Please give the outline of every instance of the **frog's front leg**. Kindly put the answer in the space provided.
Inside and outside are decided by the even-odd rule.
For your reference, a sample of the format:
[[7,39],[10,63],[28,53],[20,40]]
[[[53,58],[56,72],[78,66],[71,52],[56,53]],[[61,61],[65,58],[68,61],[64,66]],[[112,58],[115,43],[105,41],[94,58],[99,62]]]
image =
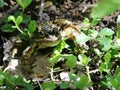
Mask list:
[[33,44],[29,46],[23,51],[22,56],[24,59],[29,59],[33,53],[36,45],[36,43]]

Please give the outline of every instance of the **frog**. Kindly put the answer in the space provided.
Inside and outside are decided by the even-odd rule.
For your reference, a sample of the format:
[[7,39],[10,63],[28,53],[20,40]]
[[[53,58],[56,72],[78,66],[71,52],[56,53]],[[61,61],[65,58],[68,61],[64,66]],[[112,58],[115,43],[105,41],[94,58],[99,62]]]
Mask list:
[[[37,24],[37,28],[36,33],[35,31],[32,37],[32,38],[34,41],[34,43],[29,46],[24,50],[22,56],[20,61],[19,59],[19,65],[22,70],[22,72],[24,75],[24,76],[28,77],[28,76],[33,78],[34,77],[39,77],[46,76],[48,75],[50,71],[46,68],[49,67],[50,69],[50,63],[47,59],[47,57],[51,56],[48,54],[50,53],[45,54],[45,55],[41,52],[38,52],[36,56],[36,54],[33,54],[35,49],[39,50],[42,49],[41,51],[44,49],[51,47],[54,47],[58,45],[61,41],[62,40],[65,38],[70,38],[74,40],[75,35],[79,35],[81,34],[78,28],[75,27],[77,26],[75,26],[70,22],[63,19],[59,19],[54,22],[49,22],[39,23]],[[43,64],[43,62],[45,66],[46,64],[46,66],[41,67]],[[45,71],[44,73],[42,72]]]
[[[37,28],[35,32],[34,32],[32,37],[33,43],[27,47],[25,48],[27,49],[23,50],[22,55],[20,58],[19,63],[19,67],[20,67],[23,74],[26,78],[31,77],[35,77],[35,75],[38,77],[46,76],[49,71],[46,67],[51,67],[50,66],[50,62],[47,60],[46,60],[49,55],[50,52],[49,52],[45,54],[43,54],[43,49],[54,47],[56,46],[61,42],[62,38],[61,33],[61,29],[60,27],[55,25],[51,22],[40,22],[38,23],[37,24]],[[34,51],[37,51],[37,53],[36,55]],[[45,66],[45,67],[41,67],[41,66]],[[43,63],[45,64],[42,64]]]

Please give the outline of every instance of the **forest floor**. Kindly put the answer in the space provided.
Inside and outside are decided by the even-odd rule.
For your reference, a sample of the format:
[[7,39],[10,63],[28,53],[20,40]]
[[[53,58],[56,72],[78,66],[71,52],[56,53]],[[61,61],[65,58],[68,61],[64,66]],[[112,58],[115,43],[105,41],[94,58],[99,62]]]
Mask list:
[[[19,32],[18,31],[10,32],[5,32],[1,30],[0,31],[0,67],[2,71],[4,71],[11,70],[10,73],[10,74],[21,75],[26,78],[28,79],[33,78],[37,79],[40,83],[52,80],[53,81],[51,78],[51,75],[49,75],[48,70],[45,68],[51,66],[47,59],[48,59],[49,55],[48,55],[53,49],[54,48],[41,49],[39,55],[35,56],[33,55],[29,61],[24,62],[24,64],[18,61],[17,59],[22,56],[19,55],[17,56],[15,51],[12,50],[16,50],[13,42],[15,38],[18,37]],[[60,1],[54,0],[48,1],[46,0],[45,7],[43,13],[44,13],[48,16],[44,18],[50,18],[50,21],[54,21],[57,19],[63,19],[68,20],[74,24],[72,25],[77,25],[80,27],[84,27],[83,23],[86,18],[87,18],[90,20],[92,20],[91,14],[92,10],[95,6],[98,1],[99,0],[58,0]],[[20,6],[16,6],[16,2],[13,0],[3,0],[7,3],[6,4],[4,7],[0,8],[0,27],[5,24],[5,18],[9,16],[9,15],[13,15],[15,13],[19,10],[21,10]],[[89,64],[88,64],[91,71],[90,77],[93,84],[92,87],[89,88],[89,90],[98,90],[101,78],[100,73],[97,68],[98,68],[98,65],[96,65],[101,63],[96,59],[93,61],[89,62]],[[112,14],[103,18],[97,25],[91,28],[91,29],[95,29],[96,31],[100,31],[101,29],[105,27],[110,28],[113,30],[117,29],[116,28],[116,19],[119,14],[119,12],[116,12]],[[39,21],[40,2],[36,0],[33,0],[31,4],[25,9],[24,14],[26,15],[30,15],[31,19],[34,20]],[[54,82],[58,83],[63,80],[67,81],[66,79],[62,79],[62,76],[60,76],[61,74],[66,75],[68,74],[64,73],[65,72],[70,72],[70,68],[67,66],[65,64],[66,61],[61,61],[63,60],[59,61],[55,64],[54,68],[59,67],[60,67],[60,70],[56,71],[52,77],[57,77],[53,79],[57,80]],[[89,48],[86,54],[89,58],[95,57],[95,54],[91,51],[94,45],[99,45],[94,43],[97,43],[91,41],[86,43]],[[75,66],[73,69],[73,71],[77,76],[85,74],[85,69],[83,66],[79,67]],[[72,48],[70,51],[66,49],[65,48],[62,52],[62,54],[74,54],[76,56],[77,56],[79,52],[76,50],[73,51],[73,53],[72,52]],[[33,63],[37,65],[33,70],[33,67],[31,72],[31,65],[25,64],[29,62],[31,64],[33,64]],[[68,89],[71,90],[76,90],[74,86],[70,86]],[[24,71],[22,71],[18,69],[21,67],[27,69]],[[38,88],[38,84],[40,84],[37,82],[37,85],[35,82],[35,88]],[[27,25],[22,24],[21,27],[25,28]],[[57,88],[56,86],[56,90],[60,89],[59,85]],[[38,75],[34,75],[33,72],[36,72],[37,74]],[[75,47],[73,45],[73,43],[72,42],[71,47]],[[11,54],[13,55],[12,60],[11,58]],[[103,73],[103,76],[107,74],[105,73]],[[69,41],[66,41],[66,43],[69,43]],[[19,66],[16,65],[19,63],[20,67]],[[14,70],[12,71],[12,69],[16,69]],[[77,70],[81,70],[80,72]],[[74,42],[75,41],[70,41],[73,42]],[[7,51],[7,53],[4,52]],[[81,69],[80,69],[81,67],[83,68]],[[25,71],[28,70],[28,72]],[[83,72],[83,74],[80,73]],[[67,89],[63,89],[66,90],[68,90]],[[47,54],[46,52],[47,50]],[[93,70],[93,74],[92,72]]]

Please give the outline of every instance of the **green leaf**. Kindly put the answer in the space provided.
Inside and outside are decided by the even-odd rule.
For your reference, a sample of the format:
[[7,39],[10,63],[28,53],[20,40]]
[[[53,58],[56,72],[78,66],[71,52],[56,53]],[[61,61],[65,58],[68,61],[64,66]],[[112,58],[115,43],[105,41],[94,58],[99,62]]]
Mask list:
[[17,25],[18,25],[23,21],[23,17],[22,16],[18,16],[16,20]]
[[114,31],[108,28],[102,28],[104,29],[100,30],[99,35],[108,36],[112,36],[114,33]]
[[89,30],[91,36],[95,39],[98,35],[98,31],[94,30]]
[[19,5],[23,8],[24,8],[23,1],[25,0],[16,0]]
[[78,77],[76,74],[72,73],[70,73],[69,76],[71,81],[76,81]]
[[111,58],[111,54],[108,52],[107,52],[104,57],[105,62],[108,63],[109,63]]
[[15,81],[16,84],[18,85],[22,85],[23,84],[24,86],[24,82],[23,77],[19,76],[18,76]]
[[94,48],[94,51],[100,58],[102,54],[98,48]]
[[42,83],[42,85],[41,85],[43,89],[44,90],[54,90],[56,87],[54,83],[52,82],[44,82],[46,83]]
[[93,19],[91,23],[92,27],[93,26],[97,25],[100,21],[102,19],[94,18]]
[[22,90],[34,90],[34,88],[32,84],[28,83],[23,83],[25,88]]
[[15,85],[15,77],[13,76],[9,76],[9,75],[5,77],[6,81],[4,82],[6,82],[6,86],[11,87],[15,87],[12,85]]
[[63,89],[67,89],[69,87],[69,83],[65,82],[63,82],[60,84],[60,88]]
[[49,60],[52,66],[52,68],[59,59],[60,59],[61,55],[62,54],[57,54],[51,58],[49,59],[51,60]]
[[76,56],[75,56],[72,54],[68,56],[68,61],[67,59],[66,63],[71,69],[76,65],[77,60]]
[[5,2],[2,0],[0,0],[0,7],[3,7]]
[[82,33],[80,35],[76,36],[76,42],[79,42],[84,43],[88,41],[89,39],[90,41],[90,37],[89,37],[86,35]]
[[31,35],[36,29],[36,22],[33,20],[31,20],[29,25],[28,28],[28,29]]
[[1,74],[0,75],[0,85],[3,85],[4,84],[5,76]]
[[110,1],[106,0],[100,0],[98,4],[94,9],[91,14],[93,18],[101,18],[105,16],[110,14],[116,10],[120,7],[120,0],[108,0]]
[[116,78],[119,83],[120,79],[120,73],[118,73],[116,77]]
[[117,67],[115,71],[115,75],[119,74],[120,72],[120,67]]
[[102,50],[105,51],[109,50],[112,46],[112,42],[111,37],[103,37],[101,38],[102,37],[98,38],[99,43],[101,44],[99,45],[103,45],[103,46]]
[[111,79],[110,81],[111,85],[116,89],[114,90],[117,90],[118,84],[119,82],[115,79]]
[[54,53],[56,54],[60,54],[65,47],[66,44],[64,40],[60,40],[62,41],[54,48]]
[[28,23],[31,19],[32,18],[28,15],[24,16],[23,17],[23,23]]
[[106,64],[105,63],[101,63],[98,69],[99,69],[100,73],[102,73],[106,67]]
[[119,38],[120,38],[120,15],[118,15],[117,20],[117,24],[116,37]]
[[115,90],[119,90],[120,86],[120,82],[119,84],[120,78],[120,73],[119,73],[114,77],[116,78],[111,78],[110,81],[111,86],[115,88]]
[[15,31],[15,28],[12,28],[13,25],[11,24],[4,24],[1,28],[2,31],[5,32],[11,32]]
[[88,65],[89,59],[86,55],[82,54],[79,54],[78,59],[79,57],[80,62],[86,66]]
[[80,79],[80,81],[76,83],[76,87],[80,89],[80,90],[84,90],[86,89],[84,88],[89,86],[89,78],[86,76],[81,76]]
[[8,18],[8,21],[13,21],[15,24],[16,21],[14,16],[10,15]]
[[90,25],[90,21],[89,23],[90,20],[87,18],[85,18],[83,22],[84,25],[86,26]]
[[116,37],[120,39],[120,24],[117,24],[116,36]]
[[31,5],[29,4],[33,1],[31,0],[16,0],[19,5],[24,9],[29,5]]

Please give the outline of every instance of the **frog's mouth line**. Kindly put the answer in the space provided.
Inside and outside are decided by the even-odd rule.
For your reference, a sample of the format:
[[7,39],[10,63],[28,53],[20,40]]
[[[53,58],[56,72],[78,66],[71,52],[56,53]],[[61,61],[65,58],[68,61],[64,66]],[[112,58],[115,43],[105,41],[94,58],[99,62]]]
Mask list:
[[60,36],[56,37],[55,35],[49,35],[48,39],[47,37],[46,37],[42,39],[35,39],[35,41],[44,41],[42,42],[47,41],[55,41],[60,39],[61,37]]
[[53,47],[59,44],[61,40],[61,36],[55,37],[57,36],[51,35],[50,34],[49,38],[39,39],[35,39],[35,40],[37,43],[39,47],[39,49],[42,48]]

